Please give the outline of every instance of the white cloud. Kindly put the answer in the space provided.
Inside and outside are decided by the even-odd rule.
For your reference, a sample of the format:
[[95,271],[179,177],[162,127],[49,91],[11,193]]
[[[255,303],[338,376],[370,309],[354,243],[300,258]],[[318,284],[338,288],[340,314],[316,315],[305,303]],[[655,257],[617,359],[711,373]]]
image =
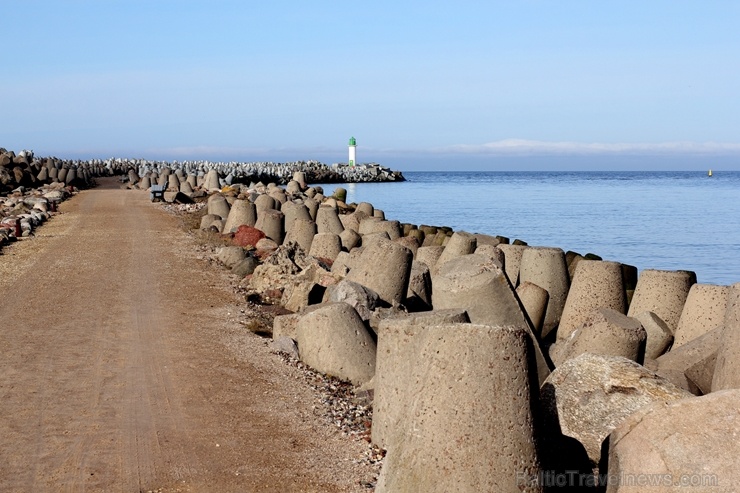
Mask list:
[[691,142],[635,143],[592,143],[570,142],[551,142],[517,139],[507,139],[478,145],[463,144],[434,148],[429,151],[436,154],[527,155],[550,155],[554,154],[567,155],[630,155],[709,154],[740,154],[740,144],[708,142],[703,143]]

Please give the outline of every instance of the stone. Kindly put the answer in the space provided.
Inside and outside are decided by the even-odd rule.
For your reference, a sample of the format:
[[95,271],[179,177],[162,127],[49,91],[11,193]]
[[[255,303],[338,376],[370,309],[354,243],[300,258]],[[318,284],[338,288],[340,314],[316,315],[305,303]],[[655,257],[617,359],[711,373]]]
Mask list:
[[593,311],[599,308],[608,308],[625,315],[627,308],[625,290],[622,275],[621,263],[586,259],[578,262],[565,303],[559,325],[557,329],[557,341],[567,340],[573,331],[582,326],[591,315]]
[[647,336],[646,332],[638,320],[608,308],[599,308],[593,312],[580,328],[576,329],[566,341],[559,341],[554,351],[551,347],[550,355],[553,363],[557,366],[570,359],[585,353],[591,353],[599,355],[620,356],[642,364],[644,360],[645,343]]
[[[737,458],[740,454],[740,390],[733,389],[714,392],[706,396],[689,398],[668,402],[658,402],[642,408],[624,421],[612,433],[609,440],[608,476],[619,478],[668,478],[669,483],[662,482],[659,486],[647,486],[643,483],[615,481],[608,484],[606,493],[645,493],[672,492],[688,490],[702,492],[740,492],[740,470],[737,466]],[[674,485],[674,480],[683,482]]]
[[706,284],[693,284],[690,288],[677,325],[673,344],[674,348],[679,347],[693,339],[702,335],[723,324],[726,310],[730,286],[721,286]]
[[344,279],[338,283],[327,288],[322,300],[322,302],[343,302],[348,304],[354,308],[363,321],[367,321],[371,318],[372,313],[379,305],[380,300],[378,294],[361,284]]
[[287,285],[284,290],[280,303],[285,309],[294,312],[300,312],[309,305],[314,305],[320,303],[324,294],[325,288],[307,276],[301,274],[294,282]]
[[375,291],[384,302],[390,305],[401,303],[405,297],[408,287],[413,255],[409,250],[402,246],[385,239],[380,239],[370,244],[365,246],[357,264],[353,266],[345,279],[357,282]]
[[724,326],[720,348],[718,352],[712,383],[712,392],[719,390],[740,388],[740,283],[735,283],[730,288],[724,320]]
[[660,317],[674,334],[691,286],[696,282],[696,276],[693,272],[685,271],[670,271],[646,269],[641,272],[633,296],[627,315],[632,316],[647,311],[651,311]]
[[[402,422],[387,439],[387,452],[376,488],[377,493],[400,492],[541,492],[541,487],[533,483],[522,484],[522,477],[535,477],[541,472],[535,442],[529,369],[528,334],[521,328],[461,324],[408,326],[403,329],[410,340],[407,350],[417,356],[409,369],[405,416]],[[376,379],[376,400],[383,384]]]
[[260,240],[266,237],[265,233],[260,230],[248,225],[240,225],[237,229],[232,240],[232,243],[241,247],[246,247],[250,246],[255,247]]
[[302,316],[298,322],[296,332],[301,361],[318,371],[328,375],[360,385],[370,380],[375,374],[376,345],[356,311],[348,304],[339,302],[326,304]]
[[[544,383],[541,392],[541,399],[548,430],[559,430],[564,435],[578,440],[584,447],[592,466],[596,467],[601,461],[602,443],[616,427],[637,410],[654,402],[669,402],[693,396],[644,367],[626,358],[585,353],[570,359],[555,369]],[[554,445],[558,448],[556,439]]]
[[299,357],[299,353],[298,348],[296,343],[291,337],[282,336],[270,342],[270,349],[275,352],[284,353],[291,358],[298,359]]
[[522,253],[519,274],[519,283],[529,281],[548,291],[549,299],[541,333],[541,337],[546,337],[559,323],[565,304],[569,288],[569,277],[564,253],[560,248],[538,247],[528,247]]
[[258,264],[257,260],[254,257],[248,256],[244,259],[233,266],[231,270],[233,274],[239,277],[244,277],[252,274],[256,268]]
[[639,321],[645,330],[647,335],[645,351],[645,359],[655,359],[664,354],[670,347],[673,342],[673,336],[667,325],[655,314],[651,312],[643,312],[634,317]]
[[236,265],[242,261],[246,258],[246,254],[243,248],[239,246],[227,246],[220,249],[217,255],[217,260],[226,266],[226,267],[231,268]]

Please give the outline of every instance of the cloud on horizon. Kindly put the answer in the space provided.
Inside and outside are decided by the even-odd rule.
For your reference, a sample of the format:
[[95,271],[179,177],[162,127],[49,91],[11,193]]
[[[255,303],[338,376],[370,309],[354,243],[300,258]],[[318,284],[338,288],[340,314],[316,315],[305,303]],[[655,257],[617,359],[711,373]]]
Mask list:
[[682,154],[705,155],[729,155],[740,154],[740,144],[708,142],[702,143],[684,141],[659,143],[593,143],[567,142],[552,142],[518,139],[507,139],[478,145],[463,144],[434,148],[430,152],[437,154],[522,155],[659,155]]

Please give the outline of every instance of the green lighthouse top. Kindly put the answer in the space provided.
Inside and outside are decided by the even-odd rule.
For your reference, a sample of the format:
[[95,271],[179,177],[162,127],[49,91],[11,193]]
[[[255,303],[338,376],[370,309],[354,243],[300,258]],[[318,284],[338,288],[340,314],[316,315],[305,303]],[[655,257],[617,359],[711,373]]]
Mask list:
[[349,145],[351,146],[355,146],[356,144],[356,139],[353,137],[352,136],[349,140]]

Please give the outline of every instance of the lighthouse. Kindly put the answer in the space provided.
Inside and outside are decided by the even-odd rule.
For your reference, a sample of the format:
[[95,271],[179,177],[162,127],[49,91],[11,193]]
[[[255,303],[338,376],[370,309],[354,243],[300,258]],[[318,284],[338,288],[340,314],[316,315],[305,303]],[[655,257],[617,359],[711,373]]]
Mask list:
[[349,166],[354,166],[356,163],[356,141],[354,137],[349,138],[349,146],[348,144],[349,152],[349,158],[348,162]]

